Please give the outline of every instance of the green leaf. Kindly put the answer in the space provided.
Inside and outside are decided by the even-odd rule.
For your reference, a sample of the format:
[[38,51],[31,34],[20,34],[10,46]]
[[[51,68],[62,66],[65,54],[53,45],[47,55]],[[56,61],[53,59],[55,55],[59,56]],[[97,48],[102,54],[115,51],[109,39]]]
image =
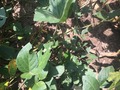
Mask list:
[[48,73],[48,71],[42,70],[41,69],[41,73],[40,71],[38,75],[39,80],[42,80],[46,78]]
[[23,73],[21,76],[21,78],[25,79],[29,79],[28,80],[32,78],[33,74],[29,72],[27,73]]
[[100,90],[100,89],[99,86],[100,88],[99,82],[96,80],[97,79],[91,76],[85,75],[87,76],[83,76],[82,78],[83,84],[83,90]]
[[55,76],[59,77],[64,73],[65,69],[66,68],[62,65],[58,65],[57,67],[56,65],[56,69],[58,74]]
[[54,77],[60,77],[65,71],[65,66],[64,65],[60,65],[54,66],[50,63],[49,64],[49,69],[50,73],[49,71],[49,76]]
[[34,19],[34,21],[43,21],[53,23],[59,22],[59,19],[56,17],[50,12],[46,10],[40,9],[42,8],[37,8],[35,12]]
[[50,50],[46,50],[44,53],[45,54],[41,54],[43,53],[41,50],[36,54],[38,54],[39,66],[41,69],[44,69],[46,66],[51,55],[51,54]]
[[114,67],[112,66],[108,66],[110,67],[102,68],[103,69],[99,72],[98,76],[98,80],[101,86],[105,81],[106,81],[109,75],[109,73],[114,71]]
[[46,90],[47,89],[46,84],[42,81],[37,82],[39,83],[35,83],[35,84],[32,88],[32,90]]
[[87,57],[88,57],[87,63],[89,63],[94,60],[98,58],[95,54],[88,53]]
[[49,2],[49,7],[47,9],[37,8],[35,12],[34,19],[36,21],[43,21],[47,22],[52,23],[62,22],[65,21],[68,15],[68,12],[70,7],[73,2],[74,1],[75,3],[75,0],[51,0]]
[[18,69],[22,72],[29,72],[38,66],[38,58],[36,53],[32,52],[31,55],[29,52],[31,48],[32,50],[32,45],[29,43],[25,45],[20,51],[17,56],[17,60],[16,61]]
[[87,67],[87,72],[86,70],[85,75],[89,75],[90,76],[95,77],[95,74],[92,69],[91,69]]
[[109,16],[107,12],[103,10],[102,11],[96,12],[94,15],[99,18],[103,20],[106,20],[108,17]]
[[16,73],[17,69],[16,60],[14,59],[15,60],[11,60],[8,65],[8,69],[10,76],[14,76]]
[[41,80],[45,79],[48,73],[48,71],[46,71],[40,68],[35,68],[31,71],[26,73],[24,73],[20,76],[25,79],[31,79],[33,75],[34,77],[34,75],[40,80]]
[[113,88],[114,88],[119,85],[116,85],[119,83],[120,79],[120,72],[112,72],[109,74],[108,81],[112,81],[113,82],[110,87],[109,90],[113,90]]
[[4,7],[0,8],[0,26],[1,28],[4,24],[6,20],[6,13],[4,8],[2,8]]

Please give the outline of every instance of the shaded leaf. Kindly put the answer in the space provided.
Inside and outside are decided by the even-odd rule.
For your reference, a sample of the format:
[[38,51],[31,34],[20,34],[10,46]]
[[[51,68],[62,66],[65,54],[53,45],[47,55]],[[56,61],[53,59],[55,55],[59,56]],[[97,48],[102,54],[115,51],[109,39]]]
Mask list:
[[1,28],[4,24],[6,20],[6,13],[4,8],[2,8],[4,7],[0,8],[0,26]]
[[14,76],[16,73],[17,67],[15,58],[14,60],[11,60],[8,65],[8,69],[10,76]]
[[3,59],[9,60],[13,59],[16,55],[15,49],[6,45],[0,45],[0,57],[5,58]]

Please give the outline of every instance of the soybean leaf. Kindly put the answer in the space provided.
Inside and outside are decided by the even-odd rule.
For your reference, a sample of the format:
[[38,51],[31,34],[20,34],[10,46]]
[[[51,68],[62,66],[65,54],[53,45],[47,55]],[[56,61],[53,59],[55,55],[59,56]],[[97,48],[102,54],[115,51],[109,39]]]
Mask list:
[[0,26],[1,28],[4,24],[6,20],[6,13],[4,8],[2,8],[4,7],[0,8]]
[[108,78],[108,81],[113,81],[113,82],[109,88],[109,90],[111,90],[115,87],[119,85],[118,84],[120,80],[120,72],[111,72]]
[[43,21],[47,22],[52,23],[62,22],[65,21],[68,15],[68,12],[70,7],[73,2],[74,1],[76,0],[50,0],[49,3],[49,7],[46,9],[41,8],[37,8],[35,12],[34,19],[36,21]]
[[8,65],[8,71],[10,75],[10,76],[14,76],[16,73],[17,67],[15,58],[14,60],[11,60]]
[[59,77],[64,73],[65,69],[66,68],[62,65],[59,65],[55,67],[57,71],[58,74],[55,75],[58,77]]
[[83,76],[82,78],[83,84],[83,90],[100,90],[99,87],[100,87],[99,82],[96,80],[97,79],[91,76],[85,75],[87,76]]
[[22,72],[29,72],[38,66],[38,58],[36,53],[32,53],[30,54],[29,52],[31,48],[32,50],[32,45],[29,43],[25,45],[20,51],[17,56],[17,60],[16,61],[18,69]]
[[95,75],[95,74],[92,69],[88,68],[87,67],[87,72],[86,70],[85,75],[88,75],[94,77]]
[[38,68],[38,72],[35,73],[39,73],[35,76],[38,77],[39,80],[42,80],[46,78],[48,73],[48,71],[46,71],[40,68]]
[[50,77],[52,78],[47,79],[46,83],[45,81],[46,84],[49,88],[49,90],[57,90],[56,83],[56,81],[54,77]]
[[40,81],[36,83],[35,84],[32,88],[32,90],[46,90],[47,89],[46,84],[42,81]]
[[45,79],[48,73],[48,71],[44,71],[44,70],[40,68],[36,68],[31,71],[26,73],[24,73],[22,74],[21,77],[27,79],[31,79],[33,75],[34,77],[34,75],[40,80],[41,80]]
[[98,76],[98,80],[101,86],[105,81],[106,81],[109,75],[109,73],[114,71],[114,67],[112,66],[108,66],[110,67],[102,68],[103,69],[99,72]]
[[28,80],[32,78],[33,74],[29,72],[27,73],[23,73],[21,76],[21,78],[28,79]]
[[38,54],[39,66],[41,69],[44,69],[45,67],[46,66],[51,54],[50,50],[46,50],[44,53],[44,55],[41,50],[36,54]]

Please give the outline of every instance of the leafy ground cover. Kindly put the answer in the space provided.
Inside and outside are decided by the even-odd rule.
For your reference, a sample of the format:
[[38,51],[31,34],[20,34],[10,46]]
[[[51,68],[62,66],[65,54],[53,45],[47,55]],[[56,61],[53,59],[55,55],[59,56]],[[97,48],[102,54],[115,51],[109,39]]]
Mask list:
[[120,29],[120,1],[118,0],[64,0],[1,0],[0,5],[0,90],[119,90],[120,84],[120,75],[119,71],[120,65],[119,57],[120,51]]

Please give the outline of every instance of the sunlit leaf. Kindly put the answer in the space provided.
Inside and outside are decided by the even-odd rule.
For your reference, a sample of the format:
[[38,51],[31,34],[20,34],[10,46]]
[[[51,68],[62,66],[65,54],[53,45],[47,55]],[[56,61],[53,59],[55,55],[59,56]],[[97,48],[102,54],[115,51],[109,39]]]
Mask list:
[[108,66],[110,67],[102,68],[103,69],[99,72],[98,76],[98,80],[101,86],[105,81],[106,81],[109,75],[109,73],[114,71],[114,67],[112,66]]
[[83,76],[82,78],[83,84],[83,90],[100,90],[99,81],[98,83],[97,79],[91,76],[85,75],[87,76]]
[[51,54],[50,50],[46,50],[46,52],[44,52],[44,54],[40,51],[36,54],[38,54],[39,66],[41,69],[44,69],[47,64],[49,59],[51,55]]
[[65,21],[68,15],[68,12],[70,7],[73,2],[74,1],[75,3],[75,0],[51,0],[49,2],[49,7],[46,9],[41,8],[37,8],[35,12],[34,19],[36,21],[46,21],[44,22],[54,23],[61,22]]
[[31,53],[30,54],[30,49],[32,49],[32,45],[29,43],[25,45],[20,51],[17,56],[17,60],[16,61],[18,69],[22,72],[29,72],[34,69],[34,68],[38,66],[38,59],[37,54],[33,52]]
[[120,80],[120,72],[111,72],[108,78],[108,81],[112,81],[112,83],[109,89],[110,90],[111,90],[115,87],[116,87]]
[[46,90],[47,89],[46,85],[43,81],[39,81],[41,82],[35,83],[35,84],[32,88],[32,90]]

